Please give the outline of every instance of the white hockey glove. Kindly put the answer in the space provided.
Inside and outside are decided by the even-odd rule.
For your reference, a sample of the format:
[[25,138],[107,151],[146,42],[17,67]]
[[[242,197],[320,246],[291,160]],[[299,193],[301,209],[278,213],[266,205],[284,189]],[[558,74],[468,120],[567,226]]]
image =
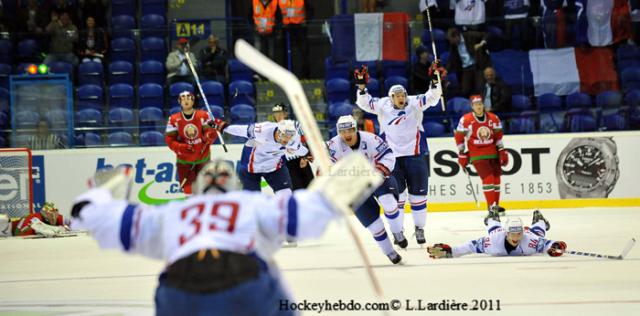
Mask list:
[[329,175],[322,175],[314,179],[309,186],[309,190],[319,192],[325,199],[335,210],[354,209],[361,205],[362,202],[372,194],[375,189],[383,183],[384,178],[361,153],[352,153],[338,161],[332,168]]
[[46,224],[41,221],[37,218],[33,218],[31,222],[30,227],[39,235],[47,237],[54,237],[63,234],[67,231],[65,227],[61,226],[54,226]]

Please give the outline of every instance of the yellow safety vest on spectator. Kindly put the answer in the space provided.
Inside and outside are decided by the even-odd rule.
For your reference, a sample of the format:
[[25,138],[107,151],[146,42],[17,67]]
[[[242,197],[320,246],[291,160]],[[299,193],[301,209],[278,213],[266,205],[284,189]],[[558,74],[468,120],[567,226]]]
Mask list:
[[263,34],[271,34],[275,25],[276,14],[277,6],[277,0],[270,1],[264,6],[261,0],[253,0],[253,17],[258,33]]
[[305,15],[304,0],[280,0],[279,5],[283,20],[283,24],[301,24],[305,22]]

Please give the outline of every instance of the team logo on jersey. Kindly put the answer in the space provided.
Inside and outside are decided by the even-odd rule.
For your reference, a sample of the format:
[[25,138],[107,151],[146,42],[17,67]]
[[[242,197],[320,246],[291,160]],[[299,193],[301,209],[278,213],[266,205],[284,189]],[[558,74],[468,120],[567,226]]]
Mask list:
[[476,134],[477,138],[481,140],[482,141],[486,141],[490,139],[492,134],[490,129],[489,128],[485,126],[481,126],[477,131]]
[[399,125],[402,121],[406,120],[406,112],[404,111],[400,111],[398,114],[398,116],[392,119],[388,124],[389,125]]
[[188,139],[193,140],[197,138],[199,133],[198,134],[198,129],[195,125],[190,123],[185,126],[183,130],[184,132],[184,134]]

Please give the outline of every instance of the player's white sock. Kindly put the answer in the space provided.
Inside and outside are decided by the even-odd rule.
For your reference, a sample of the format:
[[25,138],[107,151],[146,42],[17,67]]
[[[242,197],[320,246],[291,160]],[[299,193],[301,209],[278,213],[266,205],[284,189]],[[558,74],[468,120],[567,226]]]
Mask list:
[[291,195],[292,194],[292,190],[289,188],[284,188],[286,189],[282,189],[274,192],[274,194],[277,194],[282,192],[283,193],[287,192],[287,195]]
[[391,233],[398,233],[403,231],[403,226],[404,210],[397,207],[397,202],[393,194],[389,193],[378,197],[378,201],[379,201],[383,209],[385,216],[390,227]]
[[385,229],[382,219],[378,218],[371,224],[367,228],[371,233],[381,249],[385,255],[387,255],[395,251]]
[[405,202],[406,202],[408,195],[407,190],[406,190],[399,194],[398,201],[398,208],[403,211],[404,211]]
[[422,228],[425,226],[426,221],[427,203],[427,199],[426,195],[413,195],[409,194],[409,199],[411,206],[412,214],[414,221],[415,226]]

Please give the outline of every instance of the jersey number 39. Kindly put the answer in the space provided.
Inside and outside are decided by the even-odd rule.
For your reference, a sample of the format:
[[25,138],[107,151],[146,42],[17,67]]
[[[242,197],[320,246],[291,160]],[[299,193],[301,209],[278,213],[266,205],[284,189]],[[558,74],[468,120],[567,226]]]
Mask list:
[[208,214],[204,214],[206,203],[201,203],[189,206],[181,211],[181,220],[186,221],[190,219],[189,224],[195,229],[191,235],[187,236],[183,234],[179,238],[179,243],[182,245],[197,235],[203,227],[202,222],[209,223],[208,227],[204,228],[213,231],[225,231],[231,234],[234,230],[239,210],[239,204],[235,202],[221,201],[213,204]]

